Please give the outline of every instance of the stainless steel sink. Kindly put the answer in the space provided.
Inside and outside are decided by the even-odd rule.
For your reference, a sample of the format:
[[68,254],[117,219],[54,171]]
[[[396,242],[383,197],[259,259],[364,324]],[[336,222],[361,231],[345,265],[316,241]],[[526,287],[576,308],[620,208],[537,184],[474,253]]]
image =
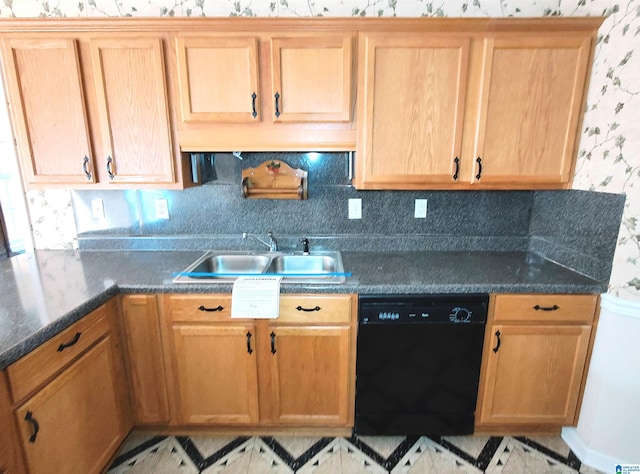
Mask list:
[[333,251],[315,251],[306,256],[299,252],[270,252],[262,253],[219,251],[208,251],[183,271],[177,274],[173,281],[177,283],[226,283],[235,281],[239,276],[262,275],[273,275],[282,276],[285,283],[325,284],[341,284],[346,280],[340,253]]
[[190,269],[190,273],[194,273],[193,278],[207,278],[209,274],[218,274],[222,275],[235,274],[259,274],[263,272],[271,260],[269,257],[262,255],[211,255],[204,258],[199,259],[197,264]]
[[294,274],[323,274],[336,272],[336,260],[333,256],[311,255],[284,255],[273,258],[267,270],[268,273],[283,274],[283,275]]

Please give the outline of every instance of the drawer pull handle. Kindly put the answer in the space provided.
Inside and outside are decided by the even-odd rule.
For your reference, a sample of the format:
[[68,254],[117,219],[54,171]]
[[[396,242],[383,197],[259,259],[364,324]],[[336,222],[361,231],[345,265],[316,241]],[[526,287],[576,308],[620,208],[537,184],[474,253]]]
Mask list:
[[476,162],[478,165],[478,172],[475,179],[480,180],[482,172],[482,161],[481,157],[477,157]]
[[272,331],[270,334],[271,349],[271,353],[274,354],[277,352],[275,346],[275,344],[276,334]]
[[454,161],[455,167],[455,172],[454,172],[452,177],[454,181],[457,181],[459,172],[459,161],[460,161],[458,157],[455,157]]
[[275,115],[277,119],[280,115],[281,115],[279,101],[280,97],[281,97],[279,93],[277,91],[275,95],[274,94],[275,102]]
[[198,308],[200,311],[211,312],[222,311],[224,308],[221,306],[220,305],[215,308],[208,308],[202,305]]
[[322,307],[316,306],[313,308],[304,308],[301,306],[295,307],[297,308],[295,309],[299,311],[309,312],[320,311]]
[[30,444],[31,443],[35,443],[39,429],[40,429],[39,424],[35,418],[33,418],[33,415],[31,411],[27,411],[27,412],[24,419],[29,423],[31,424],[33,428],[33,432],[29,439]]
[[497,342],[496,346],[492,349],[494,353],[497,353],[499,349],[501,344],[501,340],[500,338],[501,334],[500,331],[497,331],[496,330],[495,335],[497,338]]
[[251,346],[251,339],[252,335],[251,332],[248,331],[246,334],[247,344],[247,350],[248,354],[252,354],[253,350]]
[[257,95],[254,91],[251,96],[252,100],[252,117],[255,118],[257,117],[256,103]]
[[559,306],[555,305],[554,305],[551,307],[543,307],[539,305],[535,305],[533,308],[534,310],[539,311],[555,311],[559,309]]
[[60,344],[57,350],[57,352],[61,352],[65,349],[74,345],[78,342],[81,335],[81,332],[77,332],[71,341],[64,343]]
[[115,174],[113,170],[113,160],[111,156],[108,156],[107,159],[106,167],[109,178],[112,180],[115,178]]
[[89,161],[90,161],[88,156],[86,155],[85,154],[83,161],[83,171],[87,179],[90,180],[92,179],[92,175],[88,168]]

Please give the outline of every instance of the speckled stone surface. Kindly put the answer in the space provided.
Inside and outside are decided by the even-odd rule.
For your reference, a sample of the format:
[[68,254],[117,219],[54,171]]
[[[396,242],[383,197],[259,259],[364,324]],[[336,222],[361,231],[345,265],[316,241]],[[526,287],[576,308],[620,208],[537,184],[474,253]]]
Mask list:
[[[118,251],[38,251],[33,254],[17,256],[0,262],[0,369],[3,369],[118,293],[171,292],[231,292],[232,284],[172,284],[173,273],[181,271],[201,255],[201,251]],[[534,254],[524,252],[357,252],[347,251],[342,254],[345,271],[353,273],[343,285],[310,285],[282,284],[281,291],[285,293],[317,292],[354,293],[364,294],[506,292],[551,293],[598,293],[606,291],[606,284],[593,280]]]

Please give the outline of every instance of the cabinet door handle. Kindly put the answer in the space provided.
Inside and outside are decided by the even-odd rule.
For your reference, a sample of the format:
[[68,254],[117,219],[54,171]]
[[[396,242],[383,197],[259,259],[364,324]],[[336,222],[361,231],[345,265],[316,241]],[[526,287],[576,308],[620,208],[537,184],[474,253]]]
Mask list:
[[457,157],[455,157],[454,162],[455,166],[455,170],[452,177],[454,181],[458,179],[459,169],[459,158]]
[[493,350],[494,353],[497,353],[499,349],[501,344],[501,340],[500,338],[501,334],[500,331],[496,331],[495,334],[495,335],[497,338],[497,343]]
[[252,354],[253,352],[253,350],[251,346],[251,339],[252,335],[250,331],[249,330],[246,334],[247,350],[248,354]]
[[271,353],[274,354],[277,352],[275,346],[275,344],[276,334],[272,331],[270,334],[271,349]]
[[279,108],[280,108],[279,103],[280,95],[277,91],[274,96],[275,100],[275,116],[278,117],[281,115]]
[[78,342],[81,335],[81,332],[77,332],[71,341],[64,343],[60,344],[57,350],[57,352],[61,352],[65,349],[74,345]]
[[106,169],[110,179],[113,180],[115,177],[115,175],[113,171],[113,160],[111,156],[108,156],[107,159]]
[[220,305],[214,308],[208,308],[202,305],[198,308],[198,310],[206,312],[211,312],[222,311],[224,308],[221,306]]
[[252,114],[253,118],[256,118],[257,116],[256,103],[257,95],[254,91],[251,96],[252,100]]
[[83,172],[84,172],[87,179],[90,180],[92,179],[92,175],[88,168],[89,161],[90,161],[88,156],[86,154],[83,159]]
[[35,418],[33,418],[33,415],[31,411],[27,411],[27,412],[24,419],[29,423],[32,425],[33,431],[32,435],[30,436],[29,441],[31,443],[35,443],[39,430],[40,429],[39,424]]
[[476,162],[478,165],[478,172],[475,179],[480,180],[482,172],[482,159],[479,157],[477,157]]
[[321,307],[317,306],[316,306],[313,308],[305,308],[301,306],[296,307],[296,310],[307,312],[312,312],[321,310]]
[[555,305],[554,305],[550,307],[543,307],[539,305],[535,305],[533,308],[534,310],[539,311],[555,311],[559,309],[559,306]]

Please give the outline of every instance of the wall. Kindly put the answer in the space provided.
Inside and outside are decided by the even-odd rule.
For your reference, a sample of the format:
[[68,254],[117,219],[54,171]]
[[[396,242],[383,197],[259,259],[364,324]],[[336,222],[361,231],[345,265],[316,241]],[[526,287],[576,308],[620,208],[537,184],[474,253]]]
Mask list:
[[[6,0],[0,10],[1,16],[118,16],[129,15],[152,16],[375,16],[445,16],[454,17],[489,16],[496,17],[515,16],[520,17],[558,15],[575,16],[602,15],[607,17],[599,35],[573,188],[628,194],[617,245],[610,288],[613,294],[632,299],[640,299],[640,239],[637,227],[640,216],[640,135],[634,132],[640,120],[640,54],[634,50],[640,28],[640,0],[575,0],[571,2],[560,0],[517,1],[503,0],[485,0],[438,2],[423,0],[283,0],[258,3],[246,0],[60,0],[56,2],[41,0]],[[62,228],[51,222],[50,212],[41,208],[54,205],[55,213],[68,219],[69,197],[59,190],[54,198],[49,199],[49,192],[28,196],[35,233],[47,234],[39,229],[52,229],[63,234],[52,233],[53,240],[36,239],[36,247],[56,247],[73,245],[73,233],[71,224]]]

